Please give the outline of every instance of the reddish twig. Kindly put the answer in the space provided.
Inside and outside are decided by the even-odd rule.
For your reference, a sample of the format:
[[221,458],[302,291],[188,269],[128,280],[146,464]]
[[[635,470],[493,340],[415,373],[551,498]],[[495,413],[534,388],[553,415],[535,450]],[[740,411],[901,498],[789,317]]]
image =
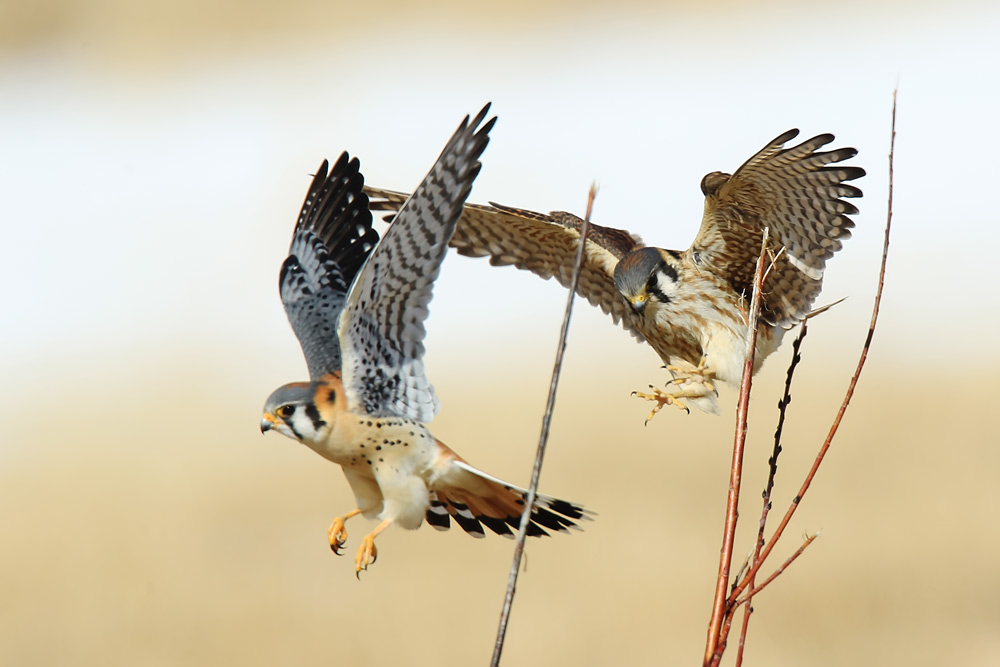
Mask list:
[[752,381],[760,304],[763,278],[767,255],[769,229],[764,227],[761,251],[757,262],[748,319],[747,347],[737,409],[737,420],[724,532],[715,598],[710,622],[704,663],[709,666],[716,652],[723,622],[728,610],[726,590],[728,584],[738,515],[738,503],[742,474],[744,449],[747,429],[748,406]]
[[[744,605],[749,611],[751,599],[771,583],[790,566],[814,540],[818,537],[819,533],[806,538],[803,544],[774,572],[761,584],[753,588],[746,596],[738,599],[731,595],[727,601],[730,606],[730,611],[727,615],[720,634],[719,648],[713,658],[712,664],[716,666],[720,663],[737,609]],[[737,659],[737,665],[741,664],[746,637],[745,629],[748,623],[746,613],[745,615],[738,646]]]
[[803,543],[776,571],[766,578],[764,582],[752,589],[742,598],[737,600],[733,603],[734,607],[747,603],[773,581],[789,567],[819,535],[819,533],[807,537]]
[[[749,570],[737,577],[727,598],[719,604],[718,589],[709,636],[709,646],[714,648],[711,654],[706,654],[705,664],[715,666],[720,662],[737,608],[746,603],[747,609],[744,615],[736,664],[741,665],[749,618],[752,613],[751,600],[787,568],[817,536],[808,537],[803,545],[760,585],[754,585],[757,574],[779,540],[816,475],[831,445],[855,390],[870,349],[879,312],[884,285],[892,219],[893,177],[897,91],[893,91],[893,99],[890,147],[888,163],[889,179],[887,205],[887,215],[879,276],[870,324],[857,366],[836,416],[811,468],[771,539],[762,547],[764,526],[770,507],[770,494],[776,469],[776,459],[780,451],[780,437],[790,396],[789,390],[792,372],[799,359],[799,346],[805,333],[805,327],[795,343],[795,351],[786,382],[785,395],[779,403],[780,414],[775,436],[775,448],[769,461],[770,469],[768,483],[764,496],[764,507],[755,550]],[[736,428],[745,430],[746,424],[740,420]],[[719,632],[713,643],[713,630]],[[741,409],[744,396],[741,385]],[[738,596],[749,588],[743,598]],[[721,618],[716,617],[721,608]]]
[[[778,402],[779,416],[774,436],[774,443],[771,456],[768,460],[769,470],[767,482],[763,494],[763,505],[754,552],[750,563],[754,564],[759,560],[761,550],[765,543],[764,536],[767,517],[771,508],[771,497],[777,470],[777,461],[782,450],[781,439],[788,406],[791,401],[790,391],[795,369],[801,360],[801,346],[807,333],[807,320],[802,321],[800,331],[793,344],[793,354],[787,370],[783,396]],[[754,611],[751,604],[752,592],[746,598],[736,658],[736,667],[741,666],[750,617]],[[754,589],[754,578],[749,578],[749,588]],[[726,636],[721,641],[725,644]]]
[[505,640],[506,631],[509,620],[532,509],[534,505],[555,402],[555,398],[562,366],[574,298],[585,253],[585,246],[593,204],[596,194],[596,185],[592,185],[589,192],[586,214],[580,230],[580,239],[574,266],[556,353],[553,371],[530,483],[515,543],[514,554],[490,667],[498,667]]
[[892,218],[893,180],[893,164],[896,129],[896,90],[893,99],[891,133],[889,160],[888,208],[880,270],[871,320],[858,364],[837,414],[810,470],[775,532],[762,550],[760,560],[752,566],[741,584],[736,587],[733,594],[738,595],[747,588],[749,582],[766,559],[783,533],[812,482],[834,439],[857,385],[869,351],[878,317],[884,285]]

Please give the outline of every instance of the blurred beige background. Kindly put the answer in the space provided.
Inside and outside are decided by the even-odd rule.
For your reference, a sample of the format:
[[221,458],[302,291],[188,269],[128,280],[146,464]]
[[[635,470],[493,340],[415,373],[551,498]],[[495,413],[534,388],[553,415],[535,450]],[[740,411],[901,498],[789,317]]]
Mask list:
[[[988,3],[786,3],[519,2],[499,7],[391,2],[1,2],[0,8],[0,281],[0,397],[6,416],[0,454],[0,663],[7,665],[342,664],[459,665],[488,663],[509,565],[511,542],[429,530],[387,532],[378,564],[358,583],[348,560],[330,555],[325,526],[353,502],[339,471],[295,442],[257,433],[260,405],[276,385],[305,377],[304,363],[277,299],[277,274],[311,171],[346,148],[361,158],[368,183],[405,190],[417,184],[462,116],[491,99],[500,118],[471,199],[582,212],[589,183],[600,182],[595,221],[628,228],[660,246],[686,248],[700,221],[699,181],[706,171],[732,169],[781,131],[834,132],[868,171],[855,236],[831,264],[822,301],[850,297],[810,328],[786,436],[774,506],[783,512],[827,431],[860,350],[869,316],[884,223],[891,91],[900,82],[894,233],[883,312],[870,360],[835,447],[791,526],[775,565],[796,547],[803,533],[823,530],[816,544],[756,602],[746,656],[749,665],[982,664],[1000,660],[997,424],[997,262],[990,254],[1000,236],[994,205],[1000,11]],[[654,356],[597,312],[578,303],[541,490],[584,503],[601,514],[584,532],[530,543],[503,664],[699,664],[723,525],[735,391],[723,389],[723,417],[666,413],[644,428],[645,407],[628,392],[665,379]],[[557,285],[453,255],[445,264],[430,317],[427,366],[444,404],[433,431],[474,463],[515,483],[528,481],[564,297]],[[738,558],[752,545],[788,345],[770,360],[756,382]],[[365,527],[355,523],[349,552]]]

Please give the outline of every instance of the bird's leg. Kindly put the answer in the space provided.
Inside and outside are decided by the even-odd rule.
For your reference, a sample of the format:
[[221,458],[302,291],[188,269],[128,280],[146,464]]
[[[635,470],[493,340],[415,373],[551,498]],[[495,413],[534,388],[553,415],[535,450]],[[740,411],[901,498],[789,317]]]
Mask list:
[[657,402],[645,420],[646,425],[664,406],[673,404],[690,414],[690,409],[682,399],[695,399],[702,398],[716,392],[713,381],[715,374],[713,370],[706,368],[707,354],[703,354],[697,368],[693,370],[688,370],[672,365],[665,366],[674,376],[667,384],[670,391],[665,391],[650,385],[651,393],[633,392],[634,397]]
[[652,385],[648,386],[652,393],[647,393],[635,391],[631,395],[644,400],[648,400],[656,402],[656,404],[646,418],[645,424],[648,424],[653,418],[664,406],[672,404],[677,406],[682,409],[687,413],[690,413],[690,409],[681,401],[679,400],[684,392],[678,392],[674,394],[667,393]]
[[695,370],[689,371],[673,365],[666,365],[666,369],[675,376],[667,383],[681,385],[690,382],[697,382],[705,386],[710,392],[716,392],[714,381],[716,372],[706,367],[708,355],[706,351],[702,356]]
[[340,550],[346,542],[347,538],[347,533],[345,527],[345,521],[361,513],[361,509],[357,508],[344,515],[334,518],[328,530],[328,539],[330,547],[336,555],[341,555]]
[[360,570],[367,570],[368,565],[373,564],[377,558],[377,549],[374,543],[375,537],[388,527],[394,521],[391,519],[385,519],[370,533],[363,538],[357,552],[355,561],[356,567],[356,576],[360,579]]

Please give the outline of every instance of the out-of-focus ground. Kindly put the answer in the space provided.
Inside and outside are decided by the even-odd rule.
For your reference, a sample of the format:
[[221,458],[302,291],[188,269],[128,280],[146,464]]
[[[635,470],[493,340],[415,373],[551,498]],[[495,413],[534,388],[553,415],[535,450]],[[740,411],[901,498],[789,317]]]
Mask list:
[[[5,290],[0,332],[0,665],[485,664],[491,650],[511,555],[510,541],[430,530],[385,532],[377,564],[357,582],[350,559],[331,555],[324,534],[331,517],[354,506],[340,471],[299,444],[257,431],[260,406],[275,386],[305,377],[304,363],[277,299],[277,274],[311,170],[345,148],[360,157],[368,183],[401,189],[415,186],[461,118],[490,99],[499,118],[471,199],[581,212],[590,181],[600,181],[594,221],[628,228],[655,245],[686,248],[700,220],[702,174],[735,168],[769,139],[794,126],[808,136],[830,130],[867,170],[853,237],[830,263],[820,303],[850,297],[811,325],[784,440],[772,525],[793,497],[839,405],[866,332],[884,225],[890,94],[901,83],[894,236],[883,313],[867,368],[835,446],[775,554],[775,567],[808,533],[823,531],[813,547],[755,602],[746,665],[985,664],[1000,660],[997,405],[997,243],[993,125],[1000,112],[998,9],[972,2],[938,8],[910,3],[841,2],[836,13],[789,3],[523,3],[483,10],[454,3],[8,2],[0,1],[0,281]],[[646,407],[628,393],[665,379],[655,357],[593,309],[578,303],[541,491],[584,503],[600,514],[582,533],[531,542],[515,605],[504,665],[698,664],[703,650],[723,523],[736,392],[722,388],[723,417],[667,412],[643,428]],[[427,369],[443,401],[433,432],[475,464],[516,484],[528,481],[565,292],[532,276],[453,255],[443,267],[428,322]],[[778,398],[790,352],[787,343],[757,376],[737,556],[752,546]],[[369,525],[351,523],[348,554]]]
[[[194,377],[165,366],[133,368],[151,389],[136,387],[133,374],[106,368],[92,393],[74,381],[38,394],[66,411],[56,420],[44,405],[21,398],[7,403],[7,441],[15,446],[0,472],[0,528],[3,550],[0,584],[0,658],[4,664],[467,664],[487,662],[508,571],[512,543],[495,536],[476,541],[459,532],[389,530],[380,540],[380,560],[356,582],[349,557],[336,558],[325,545],[325,529],[333,515],[354,506],[340,471],[293,441],[257,434],[258,406],[271,385],[252,385],[238,368],[204,361],[211,353],[192,350]],[[996,562],[1000,547],[994,515],[1000,496],[995,477],[1000,462],[992,407],[1000,397],[993,386],[971,394],[960,408],[939,404],[915,372],[878,363],[880,342],[835,446],[775,555],[777,566],[808,532],[823,531],[810,550],[756,601],[748,649],[752,664],[815,665],[870,663],[945,665],[1000,657]],[[717,564],[727,483],[732,418],[666,413],[643,428],[644,408],[627,393],[657,371],[623,335],[606,336],[606,345],[571,345],[542,485],[542,491],[585,503],[600,513],[584,532],[529,543],[504,660],[513,665],[696,664],[702,649]],[[527,481],[547,382],[548,359],[542,354],[514,362],[467,360],[467,371],[435,373],[445,407],[434,432],[479,466],[518,483]],[[808,337],[800,387],[795,391],[775,495],[775,520],[794,494],[835,411],[851,365],[824,363]],[[737,559],[751,547],[786,350],[762,372],[753,416]],[[631,372],[592,369],[586,356],[604,353],[631,364]],[[349,556],[368,525],[350,524]],[[724,408],[732,410],[733,392],[725,391]]]

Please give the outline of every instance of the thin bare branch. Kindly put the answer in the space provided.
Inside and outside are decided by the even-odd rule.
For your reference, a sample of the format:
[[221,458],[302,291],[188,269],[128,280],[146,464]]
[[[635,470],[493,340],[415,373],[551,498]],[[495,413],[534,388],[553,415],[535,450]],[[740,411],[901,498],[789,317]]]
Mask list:
[[[793,354],[787,370],[783,396],[778,403],[779,417],[775,432],[772,453],[768,460],[769,470],[767,482],[763,494],[763,505],[753,555],[750,562],[755,564],[759,560],[761,550],[765,542],[764,535],[767,517],[771,508],[771,496],[777,471],[778,458],[782,450],[781,439],[788,406],[791,401],[791,386],[795,370],[801,359],[801,346],[807,333],[807,319],[800,324],[800,331],[793,344]],[[754,611],[750,601],[753,595],[748,595],[743,615],[735,666],[741,667],[750,617]],[[748,585],[752,590],[755,584],[752,577]],[[739,574],[734,581],[734,587],[740,579]]]
[[[741,667],[743,660],[749,621],[750,617],[754,611],[753,606],[749,603],[743,607],[744,613],[737,648],[737,653],[735,667]],[[728,627],[726,634],[728,637]]]
[[573,271],[557,348],[553,371],[530,483],[524,509],[515,542],[514,554],[509,576],[491,663],[491,667],[498,667],[503,648],[519,571],[532,510],[534,505],[548,438],[558,384],[562,366],[574,298],[585,252],[586,239],[594,200],[597,190],[596,184],[591,186],[588,196],[586,215],[580,230],[580,240]]
[[760,592],[786,570],[819,535],[818,531],[816,534],[807,537],[803,544],[774,572],[760,585],[752,588],[746,596],[738,599],[732,595],[727,599],[729,610],[725,618],[720,636],[719,647],[713,659],[713,665],[718,665],[725,649],[736,611],[743,605],[745,610],[738,646],[736,666],[741,665],[746,638],[746,631],[749,616],[754,612],[751,603],[752,598]]
[[747,603],[773,581],[789,567],[819,535],[819,532],[807,537],[803,543],[778,569],[765,579],[765,581],[751,590],[746,596],[734,602],[734,606],[741,605]]
[[769,229],[765,227],[763,231],[762,246],[757,262],[748,320],[747,347],[737,409],[737,420],[725,524],[715,598],[708,633],[704,665],[710,665],[716,654],[723,622],[728,610],[726,589],[728,584],[738,515],[738,504],[742,474],[744,449],[747,430],[748,408],[752,381],[763,278],[768,256],[767,248]]
[[858,364],[838,412],[810,470],[775,532],[762,551],[759,561],[751,568],[744,580],[736,589],[735,594],[739,595],[748,586],[751,579],[766,559],[783,533],[812,482],[834,439],[857,385],[869,351],[878,317],[884,285],[892,218],[893,180],[893,165],[896,130],[896,97],[898,91],[894,91],[893,100],[890,148],[888,163],[889,178],[887,216],[879,277],[870,323]]

